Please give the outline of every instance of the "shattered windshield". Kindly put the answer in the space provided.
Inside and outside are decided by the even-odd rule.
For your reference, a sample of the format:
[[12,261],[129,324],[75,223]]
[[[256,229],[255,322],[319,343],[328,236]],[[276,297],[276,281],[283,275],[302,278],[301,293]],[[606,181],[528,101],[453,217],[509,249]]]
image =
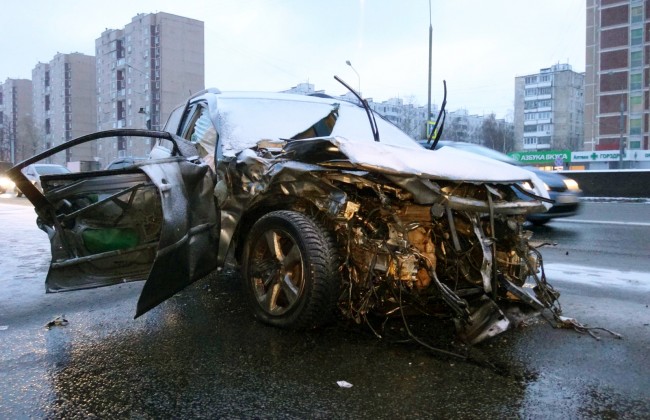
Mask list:
[[[232,95],[224,94],[219,95],[217,108],[219,113],[217,120],[224,156],[232,156],[244,149],[253,147],[261,140],[296,139],[327,136],[342,137],[355,142],[374,142],[373,135],[364,110],[353,104],[336,99],[305,97],[302,101],[293,96],[278,94],[263,95],[237,93]],[[419,148],[416,142],[392,124],[378,117],[377,121],[382,143],[411,148]]]

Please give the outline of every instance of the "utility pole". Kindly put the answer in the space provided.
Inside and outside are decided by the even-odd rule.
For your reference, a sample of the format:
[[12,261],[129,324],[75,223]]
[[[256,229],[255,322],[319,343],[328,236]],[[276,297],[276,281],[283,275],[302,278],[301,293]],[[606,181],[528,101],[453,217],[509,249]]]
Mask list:
[[[428,68],[428,102],[425,131],[426,136],[428,137],[428,132],[429,122],[431,119],[431,94],[432,74],[432,34],[431,11],[431,0],[429,0],[429,15],[430,19],[429,34],[429,57]],[[431,128],[435,130],[435,127]]]

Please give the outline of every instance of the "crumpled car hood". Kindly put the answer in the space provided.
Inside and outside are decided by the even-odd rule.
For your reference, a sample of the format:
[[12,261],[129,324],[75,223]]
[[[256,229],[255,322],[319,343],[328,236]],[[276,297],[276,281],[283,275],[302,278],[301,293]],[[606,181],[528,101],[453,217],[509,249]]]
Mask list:
[[[445,147],[435,151],[425,149],[392,124],[380,118],[376,119],[381,139],[375,143],[367,116],[357,105],[335,99],[322,99],[292,95],[232,92],[218,94],[218,114],[213,116],[220,134],[223,156],[234,156],[243,150],[255,147],[260,140],[286,140],[307,129],[317,121],[325,117],[336,107],[338,116],[331,134],[327,138],[356,168],[388,174],[468,182],[509,183],[529,181],[535,186],[535,194],[548,199],[547,192],[539,178],[530,171],[457,149]],[[289,140],[289,142],[322,141],[323,137],[303,140]]]
[[487,159],[468,152],[447,147],[434,151],[426,149],[414,150],[409,148],[374,142],[356,142],[340,137],[332,140],[350,160],[353,164],[365,169],[388,173],[466,182],[493,182],[497,183],[510,182],[533,181],[545,194],[545,189],[536,175],[529,171],[491,159]]
[[[351,140],[343,137],[333,137],[329,138],[317,138],[292,141],[285,146],[285,151],[300,151],[301,158],[315,156],[308,159],[310,163],[324,164],[326,159],[314,151],[319,150],[321,155],[330,154],[330,158],[338,156],[339,160],[346,159],[354,169],[384,174],[393,180],[413,178],[441,180],[457,182],[474,183],[510,184],[526,182],[532,182],[537,196],[548,199],[549,195],[539,177],[530,171],[501,162],[457,149],[446,147],[433,151],[419,147],[413,148],[379,142]],[[551,205],[547,202],[541,202],[547,210]],[[322,147],[324,142],[330,143],[332,147]]]

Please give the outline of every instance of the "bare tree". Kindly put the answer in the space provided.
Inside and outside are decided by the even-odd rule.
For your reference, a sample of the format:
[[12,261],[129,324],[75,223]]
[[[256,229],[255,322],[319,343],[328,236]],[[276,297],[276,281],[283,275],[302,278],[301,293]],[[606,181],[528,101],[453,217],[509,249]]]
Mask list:
[[502,127],[504,142],[504,146],[502,150],[505,154],[516,150],[515,149],[514,124],[503,121]]
[[507,123],[505,120],[497,120],[493,113],[485,117],[481,126],[481,135],[483,143],[486,147],[506,153],[510,152],[514,150],[514,130],[512,125]]
[[499,130],[497,122],[494,114],[491,114],[485,117],[481,126],[481,135],[483,143],[486,147],[496,150],[502,150],[502,143],[499,138]]
[[45,149],[45,145],[43,142],[43,136],[40,129],[35,125],[32,115],[27,115],[18,121],[16,133],[16,157],[17,161],[21,161],[37,154]]

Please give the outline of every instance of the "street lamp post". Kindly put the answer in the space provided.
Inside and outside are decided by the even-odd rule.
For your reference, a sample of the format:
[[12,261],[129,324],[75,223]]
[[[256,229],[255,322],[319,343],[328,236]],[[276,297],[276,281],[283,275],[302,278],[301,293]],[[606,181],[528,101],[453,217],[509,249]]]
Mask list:
[[349,60],[346,60],[346,64],[352,68],[352,70],[356,73],[358,80],[358,92],[359,96],[363,96],[361,95],[360,80],[360,76]]
[[138,113],[143,115],[147,118],[146,121],[146,127],[147,129],[151,129],[151,121],[149,113],[143,108],[145,107],[140,107]]
[[[429,16],[430,20],[429,33],[429,46],[428,65],[429,63],[428,70],[428,100],[427,109],[426,124],[427,124],[426,128],[428,128],[429,121],[431,120],[431,95],[432,73],[432,34],[431,11],[431,1],[429,0]],[[425,128],[425,134],[428,138],[428,132]]]

